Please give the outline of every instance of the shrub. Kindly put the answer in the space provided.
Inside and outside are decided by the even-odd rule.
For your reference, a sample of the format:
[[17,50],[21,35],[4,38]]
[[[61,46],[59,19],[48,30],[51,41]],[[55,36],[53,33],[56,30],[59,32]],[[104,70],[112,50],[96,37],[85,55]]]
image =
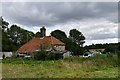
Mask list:
[[49,53],[46,58],[46,60],[55,60],[56,58],[56,54],[54,53]]
[[35,60],[57,60],[63,58],[63,55],[59,53],[51,53],[53,52],[46,53],[48,52],[41,50],[43,51],[34,52],[33,57]]
[[39,52],[34,52],[34,56],[33,54],[35,60],[45,60],[46,55],[45,52],[46,51],[37,51]]
[[111,45],[105,48],[105,52],[117,53],[115,52],[118,50],[118,46],[114,45],[115,46]]
[[57,60],[63,57],[62,56],[62,55],[58,53],[48,53],[47,57],[46,55],[46,60]]

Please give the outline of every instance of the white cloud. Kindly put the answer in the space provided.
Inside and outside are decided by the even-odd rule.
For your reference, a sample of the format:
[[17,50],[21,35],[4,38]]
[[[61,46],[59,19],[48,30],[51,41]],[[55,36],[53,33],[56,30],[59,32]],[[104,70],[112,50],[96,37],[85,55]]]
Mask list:
[[[67,24],[56,25],[52,27],[46,27],[46,34],[47,36],[50,35],[51,31],[53,31],[57,29],[64,31],[67,35],[68,37],[69,33],[70,30],[75,28],[82,32],[85,36],[86,37],[86,41],[85,45],[91,45],[92,43],[96,44],[97,43],[113,43],[118,42],[118,37],[117,39],[118,35],[118,27],[117,23],[113,23],[108,21],[103,21],[101,18],[100,22],[98,19],[97,23],[95,22],[96,20],[89,21],[89,19],[86,23],[86,20],[84,20],[80,22],[71,22]],[[34,32],[35,33],[39,31],[42,26],[26,27],[24,25],[24,29],[26,29]]]
[[68,37],[69,33],[70,30],[75,28],[82,32],[85,36],[86,37],[86,41],[85,46],[86,44],[99,43],[108,43],[119,42],[117,41],[118,37],[118,27],[117,23],[115,23],[105,20],[100,19],[100,22],[99,19],[96,23],[96,20],[92,19],[92,21],[88,21],[90,20],[86,21],[86,19],[84,22],[84,20],[80,22],[73,22],[66,24],[57,25],[51,28],[51,27],[46,30],[50,33],[47,33],[47,35],[50,34],[51,31],[58,29],[64,31],[67,35]]
[[102,42],[102,44],[107,43],[117,43],[118,42],[118,38],[111,38],[113,39],[109,39],[97,40],[86,40],[86,44],[85,42],[84,46],[87,45],[97,44],[101,44]]
[[[104,19],[100,19],[98,20],[94,19],[91,19],[87,20],[79,21],[75,22],[77,21],[73,22],[71,22],[64,24],[58,25],[55,27],[59,28],[57,27],[61,28],[59,29],[65,31],[68,36],[69,34],[69,32],[70,30],[75,28],[82,32],[87,38],[87,39],[91,39],[89,38],[92,37],[94,39],[97,35],[98,34],[106,34],[110,35],[115,34],[115,37],[118,36],[118,27],[117,23],[111,22]],[[96,34],[96,36],[92,36],[94,34],[95,35]],[[109,37],[104,37],[106,38],[110,37],[108,36]]]
[[21,26],[25,29],[32,31],[35,33],[39,31],[40,26],[45,25],[47,29],[47,35],[50,35],[51,31],[53,31],[57,29],[64,31],[67,35],[68,36],[70,30],[75,28],[82,32],[85,35],[86,39],[86,44],[96,43],[103,42],[101,43],[108,42],[116,42],[116,38],[118,37],[118,26],[117,21],[118,7],[117,3],[109,3],[111,2],[105,3],[104,2],[98,3],[94,3],[96,2],[90,3],[82,3],[84,2],[78,3],[67,3],[69,2],[63,3],[65,2],[57,3],[49,3],[51,2],[45,3],[40,2],[38,3],[34,2],[26,3],[23,2],[19,3],[3,3],[3,15],[4,19],[10,21],[11,25],[13,23],[17,24]]

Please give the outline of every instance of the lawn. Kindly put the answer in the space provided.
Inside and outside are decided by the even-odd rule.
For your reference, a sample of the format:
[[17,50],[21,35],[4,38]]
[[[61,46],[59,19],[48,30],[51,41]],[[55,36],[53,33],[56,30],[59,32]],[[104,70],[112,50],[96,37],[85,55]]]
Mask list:
[[97,55],[96,57],[84,58],[77,57],[73,57],[57,60],[42,61],[38,61],[30,59],[26,59],[12,58],[8,58],[3,60],[2,63],[2,77],[5,78],[117,78],[118,76],[118,74],[117,55]]

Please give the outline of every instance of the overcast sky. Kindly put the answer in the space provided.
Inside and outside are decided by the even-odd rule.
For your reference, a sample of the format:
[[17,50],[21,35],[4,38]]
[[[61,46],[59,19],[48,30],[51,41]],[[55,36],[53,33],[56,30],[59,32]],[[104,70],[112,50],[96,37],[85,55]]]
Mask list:
[[47,29],[47,35],[49,35],[51,31],[53,31],[57,29],[64,31],[67,35],[68,37],[69,33],[69,30],[72,29],[76,28],[77,29],[81,32],[83,33],[86,38],[86,42],[85,45],[91,44],[94,43],[109,43],[118,42],[118,3],[116,2],[6,2],[2,3],[2,14],[3,18],[9,22],[11,24],[16,24],[20,26],[25,29],[32,31],[35,33],[39,31],[39,28],[43,25],[45,25]]

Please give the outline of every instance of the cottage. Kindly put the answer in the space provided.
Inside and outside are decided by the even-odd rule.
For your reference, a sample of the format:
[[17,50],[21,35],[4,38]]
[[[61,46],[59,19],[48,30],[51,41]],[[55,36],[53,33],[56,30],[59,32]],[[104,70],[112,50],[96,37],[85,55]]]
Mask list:
[[53,49],[57,51],[64,51],[65,49],[65,44],[59,40],[52,36],[46,36],[46,30],[44,26],[41,28],[40,27],[40,32],[42,36],[40,37],[36,37],[29,41],[18,49],[16,52],[19,53],[25,53],[30,54],[36,51],[41,51],[39,50],[44,49],[48,51],[53,50]]

